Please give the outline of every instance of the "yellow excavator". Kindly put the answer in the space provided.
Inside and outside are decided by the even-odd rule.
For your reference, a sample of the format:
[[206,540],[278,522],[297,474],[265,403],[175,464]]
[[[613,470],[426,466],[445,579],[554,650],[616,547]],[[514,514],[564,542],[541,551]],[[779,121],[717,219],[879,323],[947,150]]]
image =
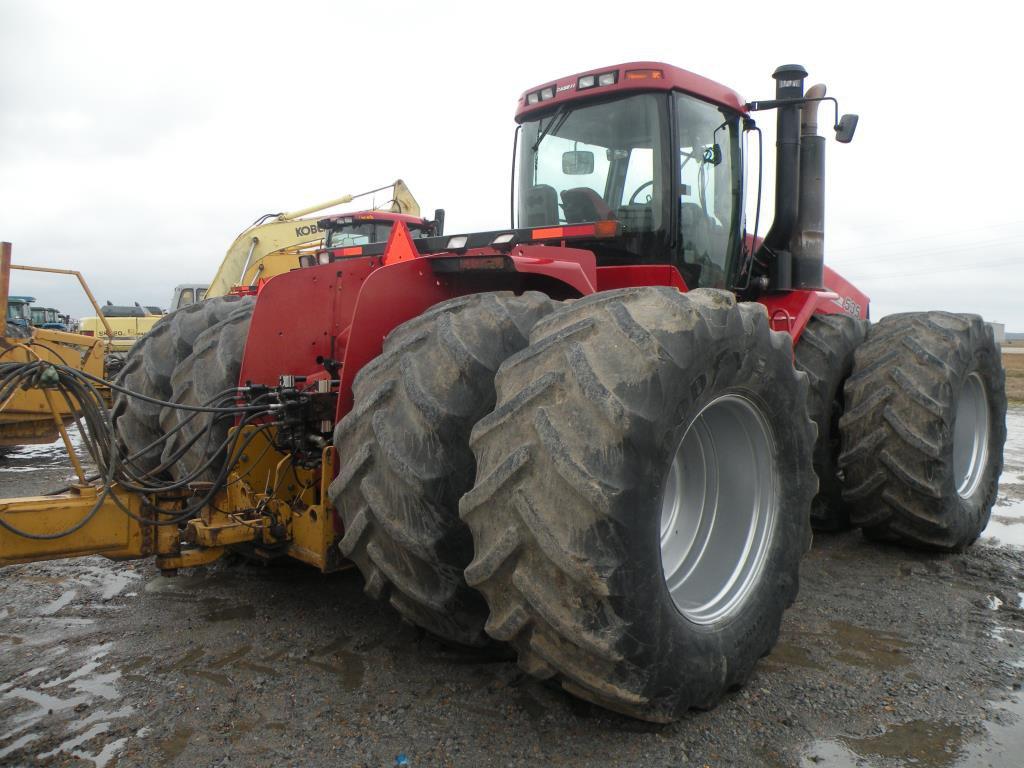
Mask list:
[[[444,213],[439,209],[433,222],[420,218],[420,207],[405,183],[399,179],[389,185],[354,195],[347,195],[294,211],[262,216],[236,238],[228,250],[206,293],[207,298],[222,296],[241,286],[256,286],[259,282],[300,267],[302,257],[314,257],[323,248],[325,237],[329,232],[352,229],[363,242],[376,242],[387,237],[390,225],[396,219],[406,223],[414,237],[440,234]],[[358,213],[340,214],[325,218],[309,217],[309,215],[385,191],[391,190],[389,197],[383,204]],[[372,234],[363,234],[367,221],[377,224]]]
[[[434,222],[420,218],[420,207],[405,183],[399,179],[391,184],[358,194],[349,194],[298,210],[262,216],[234,239],[208,288],[201,283],[176,287],[170,311],[203,299],[226,295],[236,289],[254,288],[262,281],[300,267],[302,257],[315,259],[328,233],[340,240],[344,232],[361,244],[386,239],[394,220],[402,220],[414,236],[441,235],[443,211],[437,210]],[[80,328],[87,335],[103,336],[108,326],[113,329],[115,348],[122,353],[158,322],[163,315],[142,311],[133,312],[134,307],[114,307],[100,310],[107,320],[101,323],[99,316],[82,318]],[[311,214],[349,203],[357,199],[381,193],[390,190],[383,204],[356,213],[338,214],[326,218],[310,217]]]

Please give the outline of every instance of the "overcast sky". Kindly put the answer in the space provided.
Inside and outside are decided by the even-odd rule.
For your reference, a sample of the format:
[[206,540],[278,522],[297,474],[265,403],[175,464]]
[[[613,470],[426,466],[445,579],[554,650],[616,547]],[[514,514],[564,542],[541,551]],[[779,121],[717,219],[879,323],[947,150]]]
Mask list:
[[[526,88],[578,71],[633,60],[665,61],[718,80],[751,99],[773,96],[771,73],[778,64],[800,62],[862,121],[852,145],[829,143],[826,260],[872,296],[872,315],[936,308],[976,312],[1024,332],[1024,207],[1019,189],[1024,169],[1021,40],[1007,4],[797,3],[540,3],[127,3],[0,0],[0,239],[14,242],[15,262],[80,269],[102,301],[167,305],[175,283],[209,281],[232,239],[256,217],[405,179],[426,212],[445,207],[448,232],[506,227],[515,99]],[[13,291],[82,316],[87,307],[70,282],[15,273]],[[758,116],[772,147],[773,117]],[[772,182],[767,176],[765,213],[770,221]]]

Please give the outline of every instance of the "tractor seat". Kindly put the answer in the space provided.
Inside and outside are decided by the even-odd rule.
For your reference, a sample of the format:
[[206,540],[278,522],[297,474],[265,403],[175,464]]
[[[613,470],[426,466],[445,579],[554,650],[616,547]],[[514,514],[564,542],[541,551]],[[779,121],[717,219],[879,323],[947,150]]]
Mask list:
[[598,193],[588,187],[579,187],[562,191],[561,196],[565,218],[568,223],[590,222],[615,219],[615,214]]
[[531,187],[525,192],[521,208],[525,220],[522,225],[527,227],[548,226],[558,224],[559,220],[556,190],[551,185],[539,184]]

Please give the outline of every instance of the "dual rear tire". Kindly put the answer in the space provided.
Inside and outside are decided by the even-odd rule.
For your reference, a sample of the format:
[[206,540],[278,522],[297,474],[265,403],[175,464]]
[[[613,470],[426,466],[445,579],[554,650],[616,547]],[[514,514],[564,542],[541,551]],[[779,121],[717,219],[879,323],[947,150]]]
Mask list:
[[886,316],[873,327],[865,343],[857,349],[853,371],[845,386],[846,411],[840,421],[843,451],[838,462],[845,476],[843,498],[851,508],[851,520],[870,538],[941,551],[960,551],[975,541],[986,526],[996,497],[1006,433],[1005,418],[1007,404],[1000,352],[990,328],[976,315],[929,312]]
[[[250,297],[222,296],[187,306],[165,316],[129,350],[115,381],[124,388],[159,401],[180,402],[186,379],[181,372],[187,366],[190,380],[194,371],[201,388],[218,390],[236,386],[245,336],[226,339],[221,332],[225,327],[242,322],[246,329],[254,304]],[[114,396],[112,416],[119,449],[128,463],[128,470],[135,476],[155,479],[178,478],[184,466],[173,460],[175,453],[165,455],[166,434],[182,415],[181,411],[117,391]],[[207,349],[211,344],[221,346],[221,359],[235,359],[233,379],[221,367],[195,366],[192,354],[198,348]],[[189,448],[185,460],[191,465],[195,465],[200,452],[209,457],[213,449],[204,444]]]
[[558,680],[567,691],[601,705],[647,720],[669,721],[691,706],[711,707],[726,690],[743,682],[776,640],[783,610],[795,598],[809,503],[817,487],[811,460],[814,431],[806,412],[806,378],[793,368],[789,337],[770,331],[763,307],[737,303],[725,292],[642,288],[601,293],[560,307],[536,295],[485,294],[449,302],[397,329],[386,342],[384,354],[356,377],[354,409],[336,429],[335,442],[343,465],[330,493],[347,526],[341,549],[359,565],[370,593],[387,599],[408,619],[448,639],[479,645],[491,637],[512,644],[526,672]]

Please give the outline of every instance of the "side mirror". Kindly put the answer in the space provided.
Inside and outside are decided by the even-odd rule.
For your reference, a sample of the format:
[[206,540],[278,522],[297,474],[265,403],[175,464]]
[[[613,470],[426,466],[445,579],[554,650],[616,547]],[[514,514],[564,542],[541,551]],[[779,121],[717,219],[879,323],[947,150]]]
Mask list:
[[858,115],[854,114],[847,114],[842,116],[838,123],[835,127],[836,139],[839,143],[850,143],[854,135],[859,119]]
[[442,236],[444,232],[445,209],[435,209],[433,222],[434,226],[433,231],[433,236]]
[[594,153],[590,151],[569,151],[562,154],[562,172],[567,175],[586,175],[594,173]]

